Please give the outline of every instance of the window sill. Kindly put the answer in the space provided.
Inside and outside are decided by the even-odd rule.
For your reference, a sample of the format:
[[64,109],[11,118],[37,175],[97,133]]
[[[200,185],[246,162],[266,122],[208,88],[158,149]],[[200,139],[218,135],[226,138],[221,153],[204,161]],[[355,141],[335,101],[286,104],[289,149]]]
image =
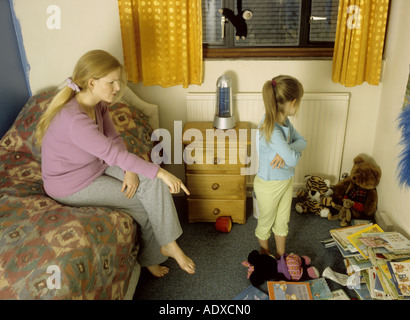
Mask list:
[[204,59],[208,59],[221,58],[225,59],[230,58],[329,58],[333,57],[333,48],[312,48],[314,47],[304,48],[285,47],[277,48],[228,48],[230,49],[222,48],[213,48],[211,49],[204,46],[203,51],[203,55]]

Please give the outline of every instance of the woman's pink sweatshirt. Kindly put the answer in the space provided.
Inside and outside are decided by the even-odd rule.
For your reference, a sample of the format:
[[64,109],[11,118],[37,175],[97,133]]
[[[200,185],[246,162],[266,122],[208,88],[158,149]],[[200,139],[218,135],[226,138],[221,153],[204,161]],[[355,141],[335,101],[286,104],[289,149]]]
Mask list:
[[109,116],[107,105],[102,102],[95,107],[96,123],[87,115],[74,97],[53,119],[42,141],[42,176],[46,193],[53,197],[65,197],[71,195],[87,186],[103,173],[108,166],[117,166],[126,171],[135,172],[151,179],[155,178],[159,169],[158,165],[146,161],[134,154],[128,152],[122,139],[116,130]]

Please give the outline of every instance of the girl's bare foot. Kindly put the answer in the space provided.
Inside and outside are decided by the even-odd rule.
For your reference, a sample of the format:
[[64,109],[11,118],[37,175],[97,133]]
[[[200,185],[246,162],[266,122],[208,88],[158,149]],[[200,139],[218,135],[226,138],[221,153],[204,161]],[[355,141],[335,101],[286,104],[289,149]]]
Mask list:
[[260,246],[260,254],[265,254],[269,255],[270,253],[269,245],[268,240],[262,240],[258,238],[258,239]]
[[177,262],[179,264],[180,268],[190,274],[194,274],[195,272],[195,264],[190,258],[186,256],[182,250],[175,241],[161,247],[161,253],[166,256],[174,258]]
[[168,268],[164,266],[158,265],[154,265],[152,266],[148,266],[147,268],[153,276],[158,277],[162,277],[169,273],[169,268]]

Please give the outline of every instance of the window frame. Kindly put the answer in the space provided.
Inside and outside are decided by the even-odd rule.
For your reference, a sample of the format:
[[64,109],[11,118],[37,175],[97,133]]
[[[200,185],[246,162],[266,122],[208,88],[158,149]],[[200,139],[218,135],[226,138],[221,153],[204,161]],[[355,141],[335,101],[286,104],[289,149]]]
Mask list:
[[[311,8],[312,0],[302,0],[301,15],[299,38],[299,46],[251,47],[238,47],[230,46],[229,43],[222,46],[214,45],[203,43],[203,57],[207,59],[224,58],[224,59],[233,58],[296,58],[300,57],[305,58],[333,58],[334,42],[309,42]],[[231,23],[227,23],[225,27],[228,42],[234,40],[228,40],[228,36],[233,39],[234,29]],[[234,0],[225,0],[223,4],[227,7],[229,5],[234,6]]]

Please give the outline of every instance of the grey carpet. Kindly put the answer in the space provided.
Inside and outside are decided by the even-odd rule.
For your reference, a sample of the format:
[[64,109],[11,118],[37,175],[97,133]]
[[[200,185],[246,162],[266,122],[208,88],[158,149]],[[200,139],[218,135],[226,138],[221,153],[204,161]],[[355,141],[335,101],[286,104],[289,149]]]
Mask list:
[[[186,201],[184,197],[174,197],[174,201],[179,214],[181,223],[184,233],[177,241],[186,254],[193,259],[196,264],[196,273],[192,276],[181,270],[172,258],[163,263],[170,268],[170,273],[164,277],[159,279],[153,277],[144,267],[133,300],[231,300],[250,285],[250,281],[246,278],[247,269],[241,264],[252,250],[260,248],[254,233],[257,221],[252,214],[252,198],[247,198],[247,221],[245,225],[234,224],[230,233],[221,233],[216,231],[214,223],[187,223],[187,216]],[[329,266],[336,272],[345,273],[346,269],[341,255],[336,247],[325,248],[320,241],[330,237],[329,230],[339,228],[339,221],[332,221],[316,216],[299,214],[292,209],[286,248],[288,253],[292,252],[301,255],[306,255],[310,257],[313,265],[322,273],[325,268]],[[330,280],[326,280],[330,289],[335,290],[343,287]],[[345,292],[352,297],[356,297],[352,291],[344,287]],[[267,293],[266,282],[259,289]],[[273,238],[270,247],[275,247]]]

